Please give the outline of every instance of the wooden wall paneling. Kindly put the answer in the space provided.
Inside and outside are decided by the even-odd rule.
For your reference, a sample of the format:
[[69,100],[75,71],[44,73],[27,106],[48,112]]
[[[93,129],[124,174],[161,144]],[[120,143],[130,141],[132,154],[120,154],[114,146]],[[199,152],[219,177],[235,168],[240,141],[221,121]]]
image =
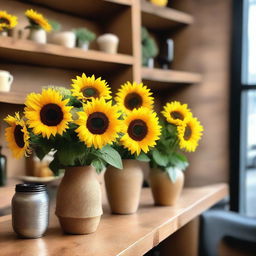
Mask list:
[[173,65],[175,69],[194,71],[202,74],[202,82],[194,86],[184,87],[174,91],[170,91],[169,95],[164,100],[179,100],[182,102],[188,103],[194,114],[202,123],[205,129],[204,135],[197,152],[188,155],[190,162],[190,166],[186,174],[186,185],[195,186],[223,181],[227,181],[228,177],[229,164],[228,162],[229,156],[228,145],[229,91],[229,61],[230,47],[231,5],[231,1],[213,0],[209,1],[197,0],[192,1],[182,0],[184,8],[190,8],[189,12],[195,17],[195,21],[193,25],[187,27],[180,32],[174,35],[175,45],[175,59]]

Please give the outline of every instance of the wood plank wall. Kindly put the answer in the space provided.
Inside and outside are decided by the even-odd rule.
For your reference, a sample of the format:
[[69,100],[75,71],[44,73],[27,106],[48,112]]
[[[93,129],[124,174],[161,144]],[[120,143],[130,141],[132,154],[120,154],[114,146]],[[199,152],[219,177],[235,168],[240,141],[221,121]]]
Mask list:
[[183,87],[170,92],[168,96],[165,100],[178,100],[188,103],[192,109],[195,116],[199,118],[204,126],[205,130],[203,138],[197,152],[189,155],[190,166],[186,173],[186,185],[193,186],[219,182],[228,180],[229,162],[228,135],[229,129],[228,125],[229,117],[229,88],[230,84],[229,75],[231,24],[231,0],[183,0],[176,4],[180,5],[195,17],[195,23],[185,28],[180,32],[176,34],[174,38],[176,46],[175,49],[175,61],[173,65],[177,70],[187,70],[199,72],[203,75],[203,80],[200,84]]

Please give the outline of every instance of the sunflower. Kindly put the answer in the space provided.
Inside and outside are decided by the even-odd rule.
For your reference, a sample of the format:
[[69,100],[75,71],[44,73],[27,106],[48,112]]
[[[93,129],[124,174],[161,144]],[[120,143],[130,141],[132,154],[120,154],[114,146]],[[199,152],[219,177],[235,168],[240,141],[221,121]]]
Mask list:
[[50,25],[48,21],[42,14],[38,13],[32,9],[25,11],[25,13],[26,17],[28,18],[30,23],[31,23],[31,26],[38,26],[48,32],[50,32],[52,30],[52,26]]
[[142,149],[146,154],[149,150],[149,147],[153,147],[156,145],[156,141],[159,139],[161,132],[161,127],[160,127],[156,113],[146,108],[139,108],[141,109],[136,109],[130,112],[127,116],[124,121],[125,125],[124,130],[124,134],[120,140],[120,143],[126,148],[133,154],[136,152],[138,156]]
[[166,6],[168,4],[168,0],[150,0],[151,3],[158,6]]
[[0,30],[5,29],[11,29],[15,27],[18,23],[17,21],[17,17],[12,15],[11,15],[5,11],[0,11]]
[[184,149],[189,152],[194,152],[196,149],[198,145],[198,142],[201,138],[203,130],[204,130],[203,127],[197,119],[198,118],[190,117],[186,117],[182,124],[177,127],[178,136],[179,140],[179,144],[181,149]]
[[175,125],[180,125],[186,117],[191,117],[192,115],[191,111],[188,108],[187,104],[181,104],[180,102],[174,101],[175,102],[167,103],[164,107],[164,111],[162,111],[163,116],[166,118],[167,122],[168,122]]
[[107,100],[112,98],[111,97],[111,91],[105,80],[101,80],[101,78],[97,78],[96,80],[94,75],[90,76],[92,77],[86,76],[83,72],[82,76],[77,76],[76,79],[72,79],[73,84],[70,85],[74,88],[72,90],[71,88],[72,94],[73,96],[85,102],[89,99],[96,98],[102,98],[102,97]]
[[132,111],[133,109],[137,109],[141,107],[144,107],[152,110],[154,101],[153,97],[151,97],[152,93],[143,83],[137,84],[135,81],[132,85],[130,82],[126,82],[125,84],[121,86],[121,87],[116,95],[115,99],[120,108],[123,112],[128,113]]
[[26,157],[30,153],[31,153],[29,146],[29,137],[30,139],[29,133],[27,129],[25,121],[21,119],[19,113],[15,113],[14,117],[9,115],[3,120],[8,123],[10,127],[6,128],[5,131],[5,135],[8,146],[11,150],[14,157],[19,159],[20,158],[25,155]]
[[120,114],[118,112],[118,106],[112,106],[112,101],[106,102],[104,98],[93,98],[91,102],[89,102],[83,106],[83,112],[77,112],[79,118],[75,122],[79,127],[75,130],[78,134],[79,139],[85,143],[87,147],[101,148],[107,144],[110,144],[115,141],[118,136],[118,134],[122,129],[122,121],[118,119]]
[[65,132],[68,127],[69,122],[73,120],[70,111],[73,107],[67,106],[69,99],[63,100],[60,93],[53,89],[49,88],[50,89],[43,89],[41,94],[32,93],[28,95],[25,104],[25,116],[28,120],[28,124],[30,128],[33,128],[33,132],[37,135],[41,133],[43,137],[48,137],[48,140],[51,135],[56,135],[57,133],[61,135]]

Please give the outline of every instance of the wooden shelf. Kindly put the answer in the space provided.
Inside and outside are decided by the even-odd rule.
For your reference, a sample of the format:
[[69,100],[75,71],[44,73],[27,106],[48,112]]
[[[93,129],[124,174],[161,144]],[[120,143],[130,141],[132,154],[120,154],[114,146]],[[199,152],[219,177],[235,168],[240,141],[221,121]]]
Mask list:
[[157,30],[166,30],[174,27],[178,25],[187,25],[191,24],[195,21],[194,20],[193,16],[188,14],[171,8],[165,7],[160,7],[156,6],[145,0],[141,0],[142,21],[142,25],[145,26],[150,29]]
[[125,66],[133,64],[133,57],[128,55],[122,54],[110,54],[98,51],[92,50],[85,51],[78,48],[67,48],[62,46],[50,44],[38,44],[32,41],[26,40],[19,40],[9,37],[1,37],[0,42],[0,52],[1,60],[12,61],[17,63],[38,65],[43,66],[51,67],[64,68],[83,71],[88,70],[90,71],[97,70],[97,72],[104,72],[114,70],[122,65]]
[[24,103],[27,93],[15,92],[0,92],[0,102],[3,103],[7,103],[20,105],[24,104]]
[[187,188],[183,190],[182,195],[178,203],[173,207],[154,207],[150,189],[143,189],[140,207],[136,214],[128,215],[111,215],[107,206],[106,201],[103,203],[104,207],[104,214],[102,218],[98,229],[95,233],[87,235],[64,235],[61,230],[53,209],[51,209],[50,220],[50,226],[45,236],[39,239],[18,239],[12,230],[11,221],[11,216],[0,218],[1,255],[27,255],[36,254],[40,251],[44,256],[53,255],[57,256],[66,255],[84,255],[88,256],[99,255],[121,255],[126,256],[131,255],[136,256],[143,255],[148,251],[155,246],[206,210],[229,194],[226,184],[218,184],[203,187],[191,188]]
[[196,73],[180,71],[172,70],[168,70],[147,68],[143,67],[142,70],[142,79],[148,81],[153,81],[165,83],[176,83],[189,84],[198,83],[202,81],[202,77],[200,74]]
[[104,22],[111,17],[117,15],[125,8],[131,6],[131,0],[76,0],[74,5],[74,2],[69,0],[62,0],[60,5],[59,1],[45,0],[30,0],[26,1],[34,4],[39,4],[43,6],[52,8],[53,10],[60,11],[85,18],[91,19]]

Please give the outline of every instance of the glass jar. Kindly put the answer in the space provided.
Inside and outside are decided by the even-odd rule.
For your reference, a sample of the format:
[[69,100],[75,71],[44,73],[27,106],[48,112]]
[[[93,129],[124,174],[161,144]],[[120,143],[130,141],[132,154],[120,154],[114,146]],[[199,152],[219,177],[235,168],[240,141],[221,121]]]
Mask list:
[[37,238],[43,236],[48,226],[49,216],[49,198],[46,189],[46,185],[30,184],[17,184],[16,187],[16,192],[12,200],[12,222],[14,231],[16,232],[18,236],[26,238]]
[[2,155],[1,152],[2,148],[0,145],[0,186],[5,186],[6,184],[6,176],[7,160],[6,156]]

